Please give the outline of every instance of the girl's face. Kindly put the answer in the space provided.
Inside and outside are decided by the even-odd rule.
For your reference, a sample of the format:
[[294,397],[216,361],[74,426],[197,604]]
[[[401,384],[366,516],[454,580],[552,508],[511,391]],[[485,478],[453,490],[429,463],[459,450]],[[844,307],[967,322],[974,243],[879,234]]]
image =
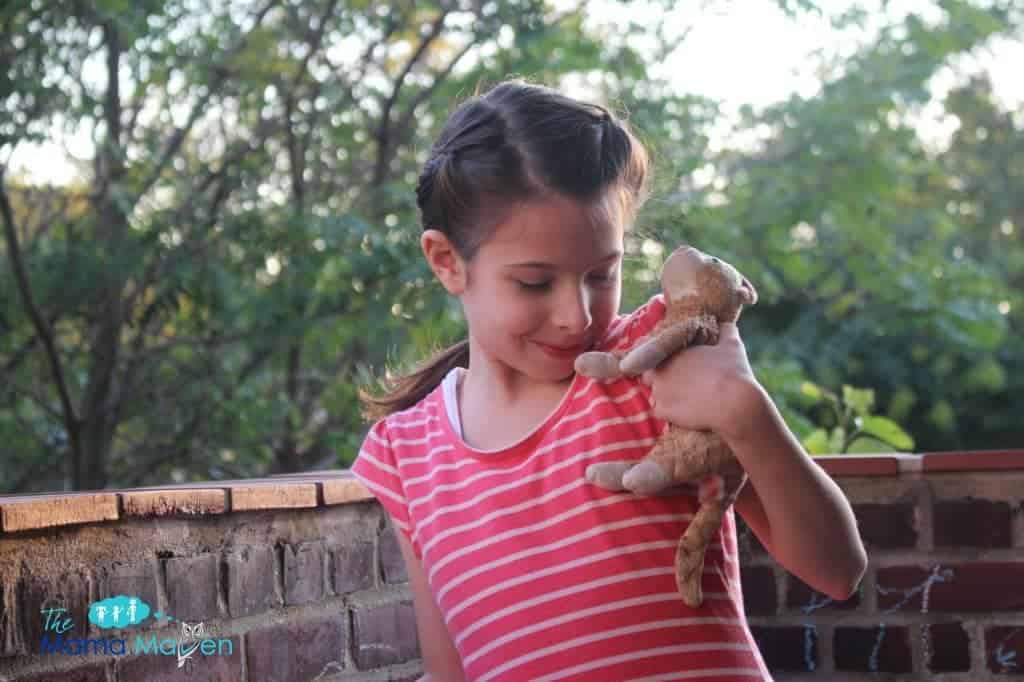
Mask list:
[[470,262],[464,264],[466,277],[460,296],[469,327],[472,366],[480,361],[535,381],[559,382],[572,376],[575,357],[591,348],[603,336],[620,305],[623,226],[593,219],[594,212],[571,200],[557,197],[519,205],[494,231]]

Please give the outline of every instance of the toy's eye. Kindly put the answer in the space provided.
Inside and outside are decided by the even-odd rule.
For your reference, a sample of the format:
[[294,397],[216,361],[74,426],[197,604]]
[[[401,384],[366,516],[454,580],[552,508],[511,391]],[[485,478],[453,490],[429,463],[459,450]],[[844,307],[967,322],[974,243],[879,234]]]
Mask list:
[[716,257],[712,257],[711,260],[714,264],[719,264],[721,261]]

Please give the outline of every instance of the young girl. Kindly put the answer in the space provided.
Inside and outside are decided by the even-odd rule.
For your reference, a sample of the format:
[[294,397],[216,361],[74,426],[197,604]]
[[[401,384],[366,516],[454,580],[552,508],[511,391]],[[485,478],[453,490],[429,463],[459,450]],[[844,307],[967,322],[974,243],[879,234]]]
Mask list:
[[770,680],[744,618],[734,518],[730,512],[707,555],[703,578],[704,604],[692,610],[679,598],[674,577],[675,545],[697,507],[693,491],[651,498],[605,490],[584,481],[589,463],[641,459],[669,420],[688,428],[715,430],[726,439],[748,472],[750,482],[735,506],[776,560],[813,587],[839,600],[850,596],[867,562],[849,505],[836,485],[807,456],[752,373],[735,325],[724,327],[719,345],[689,349],[642,378],[600,383],[573,373],[574,359],[582,352],[626,347],[649,332],[665,312],[661,295],[628,316],[619,316],[623,233],[644,198],[647,156],[626,125],[602,107],[575,101],[547,88],[509,81],[461,105],[447,122],[420,177],[416,192],[423,222],[422,251],[446,291],[461,299],[469,336],[396,384],[391,394],[367,401],[385,417],[374,423],[352,469],[391,515],[408,571],[428,680]]

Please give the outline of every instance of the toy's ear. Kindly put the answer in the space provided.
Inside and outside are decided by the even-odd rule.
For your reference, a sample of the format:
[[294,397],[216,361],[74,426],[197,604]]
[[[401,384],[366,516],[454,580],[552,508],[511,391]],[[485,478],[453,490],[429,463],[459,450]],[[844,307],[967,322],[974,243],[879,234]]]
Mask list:
[[752,305],[756,303],[758,299],[758,296],[756,290],[747,278],[742,277],[742,281],[739,292],[740,292],[740,300],[746,305]]
[[463,293],[466,287],[468,279],[466,263],[458,253],[447,236],[441,231],[434,229],[427,229],[421,235],[421,248],[430,268],[447,291],[452,295],[457,296]]

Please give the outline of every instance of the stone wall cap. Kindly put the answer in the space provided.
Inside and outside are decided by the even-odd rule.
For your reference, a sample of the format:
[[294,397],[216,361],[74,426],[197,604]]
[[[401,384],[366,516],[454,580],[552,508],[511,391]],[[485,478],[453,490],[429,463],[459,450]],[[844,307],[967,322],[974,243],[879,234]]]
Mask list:
[[[11,533],[130,518],[209,515],[279,509],[305,509],[362,502],[374,499],[373,494],[346,469],[283,474],[266,478],[200,482],[128,489],[0,496],[0,533]],[[925,453],[886,453],[867,455],[822,455],[813,459],[833,477],[894,477],[909,474],[979,471],[1024,471],[1024,449],[957,451]]]

